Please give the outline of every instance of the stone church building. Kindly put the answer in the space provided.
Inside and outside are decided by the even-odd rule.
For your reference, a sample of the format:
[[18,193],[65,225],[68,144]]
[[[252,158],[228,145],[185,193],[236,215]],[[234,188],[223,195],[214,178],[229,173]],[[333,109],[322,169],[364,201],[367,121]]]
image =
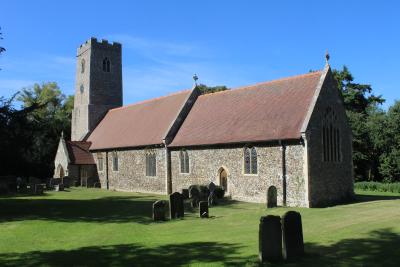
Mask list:
[[278,205],[310,207],[326,206],[344,201],[353,197],[352,135],[340,94],[328,63],[321,71],[250,85],[225,91],[202,95],[195,86],[191,89],[122,107],[122,76],[121,45],[92,38],[78,48],[74,110],[73,109],[71,142],[61,137],[55,161],[55,177],[69,176],[79,184],[87,184],[89,180],[98,182],[102,188],[116,190],[165,194],[181,190],[193,184],[207,184],[211,181],[224,187],[227,195],[236,200],[264,203],[277,198]]

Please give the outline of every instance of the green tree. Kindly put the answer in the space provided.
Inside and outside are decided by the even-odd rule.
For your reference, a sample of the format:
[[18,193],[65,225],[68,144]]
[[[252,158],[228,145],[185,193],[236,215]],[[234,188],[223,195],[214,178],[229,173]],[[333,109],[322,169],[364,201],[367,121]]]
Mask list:
[[382,143],[382,147],[384,147],[383,152],[380,156],[380,172],[385,182],[389,182],[400,181],[400,101],[396,101],[394,105],[390,107],[386,115],[386,122],[384,126],[380,130],[383,136],[379,139]]
[[229,89],[225,86],[216,86],[212,87],[202,84],[197,85],[197,87],[200,90],[201,94],[207,94],[222,91],[228,90]]
[[350,122],[353,134],[353,159],[355,175],[357,180],[369,179],[370,180],[379,179],[379,151],[378,146],[373,142],[377,142],[376,137],[371,136],[371,129],[375,127],[374,123],[381,123],[382,113],[377,107],[385,101],[381,96],[377,96],[373,94],[371,85],[365,84],[355,83],[352,74],[345,65],[341,70],[333,70],[333,74],[337,81],[339,89],[343,97],[346,112]]

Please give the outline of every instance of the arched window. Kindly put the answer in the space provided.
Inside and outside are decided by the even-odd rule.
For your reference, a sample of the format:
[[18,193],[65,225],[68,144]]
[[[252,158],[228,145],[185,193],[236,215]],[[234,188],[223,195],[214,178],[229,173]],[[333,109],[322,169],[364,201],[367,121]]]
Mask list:
[[180,172],[183,173],[189,173],[189,159],[188,152],[185,150],[181,150],[180,153]]
[[81,61],[81,73],[84,73],[85,71],[85,61],[83,58]]
[[341,146],[340,129],[339,129],[337,116],[332,108],[328,107],[325,111],[322,121],[322,149],[323,153],[322,157],[324,162],[341,162]]
[[98,167],[98,171],[103,171],[103,164],[104,166],[103,158],[103,154],[101,153],[97,153],[97,158],[98,162],[97,167]]
[[247,174],[257,174],[257,154],[256,149],[255,147],[249,148],[250,147],[245,147],[244,150],[244,173]]
[[118,155],[116,151],[113,153],[112,161],[113,163],[113,171],[118,171],[119,168],[118,163],[119,163],[118,160]]
[[251,150],[251,173],[253,174],[257,174],[257,152],[255,147],[252,147]]
[[156,176],[156,154],[153,152],[150,152],[146,153],[146,176]]
[[105,59],[104,57],[103,64],[103,71],[106,72],[110,72],[110,60],[106,57]]

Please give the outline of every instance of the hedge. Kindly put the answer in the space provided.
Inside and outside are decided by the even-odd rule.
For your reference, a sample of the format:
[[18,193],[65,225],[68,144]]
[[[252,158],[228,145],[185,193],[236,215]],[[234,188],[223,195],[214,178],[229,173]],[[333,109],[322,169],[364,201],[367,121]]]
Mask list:
[[356,182],[355,185],[355,189],[367,191],[387,192],[398,193],[400,193],[400,184],[399,182],[395,183],[390,183],[370,182]]

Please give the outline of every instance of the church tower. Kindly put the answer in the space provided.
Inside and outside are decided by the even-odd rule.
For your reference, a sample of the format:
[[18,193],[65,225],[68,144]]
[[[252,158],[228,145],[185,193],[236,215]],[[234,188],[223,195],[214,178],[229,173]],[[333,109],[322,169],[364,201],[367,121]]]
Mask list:
[[87,136],[97,125],[108,110],[113,108],[122,106],[122,65],[121,44],[115,42],[111,44],[106,40],[98,42],[96,38],[92,38],[83,44],[77,49],[76,81],[75,86],[75,90],[74,107],[72,116],[71,141],[79,141],[84,140]]

